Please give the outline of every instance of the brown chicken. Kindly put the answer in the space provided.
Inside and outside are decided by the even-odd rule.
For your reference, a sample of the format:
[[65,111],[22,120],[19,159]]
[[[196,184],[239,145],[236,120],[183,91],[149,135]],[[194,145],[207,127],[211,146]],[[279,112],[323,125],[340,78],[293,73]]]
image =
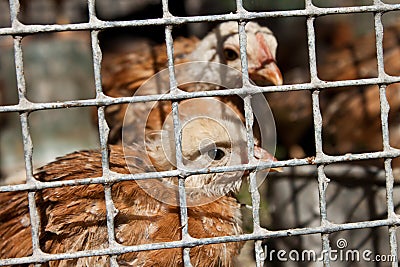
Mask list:
[[[321,103],[323,119],[323,132],[325,140],[325,152],[331,154],[341,154],[352,152],[378,151],[383,149],[382,142],[381,117],[379,98],[379,89],[376,85],[370,86],[337,88],[321,93]],[[320,78],[326,80],[342,80],[378,77],[375,38],[375,32],[352,40],[330,52],[324,59],[319,69]],[[387,74],[395,76],[400,75],[400,45],[399,41],[400,35],[400,21],[384,28],[384,38],[383,42],[385,70]],[[386,96],[390,105],[389,122],[390,142],[392,146],[399,148],[400,144],[399,132],[400,84],[390,84],[386,90]]]
[[[218,26],[200,41],[195,38],[178,38],[174,44],[175,64],[199,61],[224,64],[228,66],[221,71],[216,68],[208,69],[201,64],[194,64],[187,70],[183,70],[177,74],[178,84],[182,84],[184,80],[196,77],[219,77],[219,81],[224,85],[228,84],[228,87],[239,87],[240,75],[237,71],[224,72],[228,67],[240,71],[241,67],[239,48],[238,26],[236,22],[225,22]],[[118,56],[112,54],[104,57],[102,69],[102,80],[104,93],[112,97],[131,96],[137,94],[138,88],[144,84],[148,79],[161,70],[166,68],[167,62],[165,45],[155,46],[142,45],[139,52]],[[271,31],[267,27],[263,27],[254,22],[250,22],[246,25],[247,39],[247,53],[250,78],[259,85],[270,83],[277,85],[282,84],[282,77],[275,61],[277,42]],[[118,143],[121,139],[121,131],[127,105],[116,105],[106,108],[106,116],[110,129],[109,143]],[[170,111],[170,105],[166,103],[153,108],[157,114],[152,116],[148,119],[139,112],[133,116],[132,121],[147,121],[148,129],[160,129],[165,117],[164,113]],[[220,98],[243,114],[243,104],[239,96]],[[210,90],[220,89],[222,87],[214,84],[209,84],[205,86],[181,86],[179,88],[187,91]],[[168,93],[168,88],[160,92],[156,90],[147,90],[145,94]]]
[[[383,150],[379,96],[379,89],[377,85],[333,88],[321,90],[320,103],[323,121],[323,149],[325,153],[333,155]],[[378,77],[376,53],[375,35],[374,31],[360,37],[352,36],[352,25],[348,23],[340,23],[324,27],[325,30],[330,37],[329,41],[331,47],[323,49],[317,49],[318,69],[318,76],[321,80],[330,81],[348,80]],[[267,96],[276,120],[279,139],[287,149],[290,157],[300,157],[311,156],[315,154],[315,147],[313,137],[313,131],[311,93],[307,91],[293,91],[289,92],[268,93]],[[383,42],[385,71],[388,75],[400,76],[400,21],[384,26],[384,38]],[[399,113],[400,109],[400,84],[396,83],[388,86],[386,90],[386,95],[390,106],[389,121],[390,145],[399,149],[400,145],[399,125],[400,121]],[[291,81],[289,75],[285,73],[288,83],[305,83],[309,74],[305,71],[297,71]],[[317,45],[322,35],[317,33]]]
[[[36,199],[40,212],[40,248],[47,253],[58,253],[94,249],[107,248],[108,242],[106,223],[106,214],[103,185],[87,185],[45,189],[36,193]],[[117,242],[126,245],[132,245],[181,240],[181,227],[176,184],[176,178],[172,178],[117,182],[112,185],[112,196],[117,213],[115,220],[115,234]],[[242,234],[240,206],[232,194],[241,186],[243,172],[210,173],[190,176],[185,180],[189,220],[188,225],[189,234],[195,238],[235,235]],[[183,169],[194,169],[247,163],[246,131],[240,120],[234,116],[226,119],[213,114],[208,117],[203,112],[181,115],[182,125],[182,143]],[[110,146],[110,171],[125,174],[147,172],[153,170],[162,171],[175,169],[175,148],[170,116],[163,130],[150,134],[147,139],[146,150],[130,147]],[[30,224],[26,192],[0,193],[0,258],[29,256],[32,252]],[[101,154],[97,151],[82,151],[69,154],[43,167],[35,174],[35,178],[43,182],[98,177],[102,177]],[[191,259],[193,266],[234,266],[234,258],[239,252],[242,244],[238,242],[204,245],[193,247],[190,252]],[[120,266],[182,266],[182,248],[135,252],[120,255],[116,258]],[[109,256],[92,257],[48,262],[49,266],[109,266]],[[271,155],[260,147],[255,147],[255,158],[267,161],[274,160]],[[210,99],[196,99],[189,103],[188,108],[197,105],[210,105]],[[220,114],[235,114],[225,104]]]

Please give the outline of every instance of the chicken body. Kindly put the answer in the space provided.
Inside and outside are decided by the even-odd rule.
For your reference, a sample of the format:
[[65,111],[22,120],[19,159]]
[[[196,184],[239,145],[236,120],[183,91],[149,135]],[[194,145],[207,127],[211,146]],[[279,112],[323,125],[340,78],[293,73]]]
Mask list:
[[[46,189],[37,194],[37,203],[41,211],[41,228],[40,239],[43,252],[57,253],[106,248],[108,243],[103,185],[86,185],[66,188]],[[125,181],[112,185],[114,205],[118,212],[115,221],[115,233],[118,242],[124,245],[132,245],[181,240],[181,230],[179,207],[165,204],[151,197],[135,181]],[[32,254],[31,233],[27,203],[27,193],[1,193],[0,230],[1,235],[0,252],[2,257],[22,257]],[[234,197],[227,195],[207,205],[189,208],[189,233],[194,238],[230,235],[236,235],[242,233],[239,205]],[[101,177],[101,154],[95,151],[83,151],[70,154],[42,168],[36,176],[39,180],[46,181]],[[119,266],[180,266],[182,262],[182,248],[139,252],[124,254],[118,257]],[[191,250],[192,261],[195,266],[229,266],[233,257],[238,254],[241,243],[229,243],[196,247]],[[101,256],[50,262],[48,266],[109,266],[109,256]],[[112,171],[126,174],[130,173],[125,163],[122,148],[118,147],[111,147],[110,165]],[[143,172],[146,168],[137,166],[137,172]]]

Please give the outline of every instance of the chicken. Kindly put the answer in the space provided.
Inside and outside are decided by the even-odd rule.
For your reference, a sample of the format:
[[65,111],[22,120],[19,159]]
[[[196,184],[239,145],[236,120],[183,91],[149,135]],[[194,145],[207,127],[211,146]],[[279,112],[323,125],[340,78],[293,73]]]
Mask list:
[[[104,186],[100,184],[85,185],[43,189],[36,193],[36,201],[40,211],[40,248],[47,253],[59,253],[93,249],[108,248]],[[112,186],[112,196],[117,213],[114,221],[116,241],[124,245],[133,245],[181,240],[181,227],[176,184],[178,179],[173,177],[164,179],[152,179],[116,182]],[[182,140],[183,169],[189,170],[247,163],[246,130],[236,115],[225,117],[217,114],[235,114],[225,105],[222,111],[206,116],[207,112],[191,113],[195,105],[204,106],[209,99],[196,99],[181,102]],[[187,177],[185,181],[188,211],[188,230],[190,235],[195,238],[235,235],[242,234],[240,206],[232,194],[241,186],[243,171],[232,172],[199,174]],[[170,116],[162,130],[149,133],[146,145],[147,153],[136,146],[110,146],[110,171],[124,174],[148,172],[153,170],[162,171],[175,169],[175,147]],[[27,256],[32,253],[30,224],[27,199],[27,192],[7,192],[0,195],[0,258]],[[81,151],[66,155],[39,169],[34,178],[43,182],[102,177],[101,154],[97,151]],[[228,243],[204,245],[193,247],[190,251],[192,266],[234,266],[234,256],[238,254],[242,245],[241,241]],[[182,266],[182,248],[134,252],[116,256],[120,266]],[[108,256],[91,257],[48,262],[50,266],[109,266]],[[269,153],[259,147],[255,147],[255,155],[259,160],[270,161],[274,159]],[[188,111],[182,106],[187,101]]]
[[[381,117],[378,85],[369,86],[337,88],[321,93],[321,103],[323,119],[323,131],[326,142],[324,148],[327,154],[344,154],[349,152],[353,153],[382,150],[382,134]],[[346,46],[337,48],[330,53],[321,64],[319,74],[322,80],[339,80],[378,77],[375,42],[375,33],[373,32],[360,38],[356,38]],[[385,33],[383,42],[385,70],[388,74],[396,76],[400,75],[400,65],[398,59],[400,55],[400,46],[398,40],[400,36],[400,21],[383,28]],[[388,85],[386,92],[386,96],[390,105],[389,122],[390,142],[393,147],[400,147],[399,129],[400,93],[399,83]]]
[[[193,62],[190,68],[182,69],[177,75],[178,85],[182,89],[188,91],[211,90],[221,89],[221,87],[232,88],[241,86],[240,79],[241,62],[239,55],[239,47],[238,26],[236,22],[225,22],[218,26],[200,41],[194,38],[179,38],[174,42],[175,58],[175,64]],[[137,52],[119,56],[113,55],[105,56],[102,67],[102,81],[104,93],[109,96],[116,97],[139,95],[138,90],[148,79],[161,70],[166,68],[167,59],[165,46],[145,46]],[[276,64],[275,58],[277,46],[277,42],[271,31],[267,27],[263,27],[254,22],[250,22],[246,24],[247,40],[247,53],[250,78],[259,85],[270,83],[277,85],[282,84],[282,77],[279,69]],[[106,117],[110,128],[109,143],[117,143],[121,141],[121,131],[127,105],[113,105],[106,108]],[[165,117],[164,113],[170,111],[170,104],[162,104],[154,107],[158,116],[150,117],[146,125],[150,129],[159,129]],[[242,101],[239,96],[220,98],[231,106],[235,106],[239,113],[244,114]],[[195,77],[215,80],[218,84],[210,84],[199,86],[193,86]],[[222,71],[215,67],[209,69],[203,64],[196,64],[200,61],[226,65]],[[146,94],[163,94],[168,92],[169,86],[160,91],[153,89],[146,90]],[[133,118],[137,121],[146,121],[147,117],[141,116],[139,111]],[[193,81],[191,85],[182,85],[185,80]]]
[[[359,86],[321,89],[320,104],[323,122],[323,149],[325,153],[333,155],[378,151],[383,149],[382,142],[382,132],[379,96],[379,89],[377,85]],[[321,80],[328,81],[349,80],[378,77],[375,35],[373,31],[357,38],[351,34],[351,24],[338,23],[324,28],[329,36],[330,48],[317,48],[318,70],[318,76]],[[266,95],[277,122],[277,135],[287,150],[290,157],[300,157],[313,156],[315,152],[311,97],[310,91],[295,91],[270,93]],[[398,41],[400,36],[400,21],[384,26],[384,37],[383,41],[385,70],[388,75],[400,76],[400,64],[398,59],[400,55],[400,46]],[[399,127],[400,93],[399,82],[388,86],[386,90],[386,95],[390,106],[389,121],[390,143],[392,147],[400,148]],[[285,73],[286,83],[305,83],[309,75],[306,71],[298,70],[291,73],[295,78],[291,81],[289,73]],[[317,34],[317,44],[321,44],[320,35]]]

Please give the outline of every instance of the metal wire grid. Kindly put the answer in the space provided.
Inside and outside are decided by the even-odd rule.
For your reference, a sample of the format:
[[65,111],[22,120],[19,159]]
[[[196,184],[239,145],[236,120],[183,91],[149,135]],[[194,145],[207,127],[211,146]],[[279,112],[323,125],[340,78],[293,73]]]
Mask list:
[[[49,261],[93,256],[110,255],[110,266],[117,266],[116,255],[137,251],[184,247],[183,259],[185,266],[191,266],[189,252],[193,246],[217,243],[255,240],[256,266],[263,266],[263,251],[261,245],[261,239],[320,233],[322,237],[322,250],[330,251],[329,234],[338,231],[385,226],[389,226],[390,254],[397,259],[396,227],[400,224],[400,218],[394,213],[393,196],[394,179],[391,164],[393,158],[400,156],[400,150],[389,146],[388,114],[389,108],[385,92],[387,85],[400,81],[400,77],[389,76],[384,70],[382,42],[383,38],[382,13],[389,11],[400,10],[400,4],[388,5],[379,0],[374,0],[373,5],[367,6],[339,8],[320,8],[313,5],[312,0],[305,0],[305,9],[300,10],[265,12],[249,12],[244,9],[241,0],[236,0],[237,12],[233,14],[185,17],[175,17],[168,11],[168,0],[162,0],[163,17],[155,19],[111,22],[98,20],[95,11],[95,0],[88,0],[89,23],[58,25],[23,25],[18,21],[19,5],[18,0],[10,0],[11,27],[0,29],[0,35],[12,35],[14,39],[14,48],[19,104],[0,107],[0,112],[19,112],[23,138],[25,167],[27,180],[26,184],[1,186],[0,192],[28,190],[29,209],[31,221],[33,254],[28,257],[0,260],[0,266],[13,264],[42,263]],[[252,93],[277,91],[282,92],[294,90],[311,90],[314,121],[316,156],[312,158],[293,159],[255,166],[251,164],[211,168],[207,170],[185,171],[180,167],[182,162],[177,100],[207,96],[223,96],[235,94],[247,95],[244,100],[248,141],[248,156],[253,157],[252,110],[249,104]],[[93,106],[98,107],[99,126],[103,176],[95,178],[64,181],[42,182],[35,180],[33,176],[32,157],[33,146],[30,135],[28,119],[29,113],[39,110],[78,107]],[[21,42],[23,35],[45,32],[74,31],[77,30],[90,30],[91,34],[96,93],[95,99],[42,103],[32,103],[26,97],[26,93]],[[124,175],[112,172],[109,168],[109,157],[107,147],[108,128],[105,118],[104,110],[107,105],[161,100],[173,100],[173,112],[178,169],[171,171]],[[102,93],[100,67],[102,55],[97,34],[102,30],[117,27],[134,27],[147,25],[164,25],[165,29],[171,92],[165,95],[140,96],[116,98],[108,97]],[[243,87],[234,89],[189,93],[176,91],[177,85],[174,73],[172,27],[183,23],[234,20],[238,21],[243,78]],[[107,224],[109,248],[58,254],[46,254],[39,248],[39,219],[35,199],[35,192],[41,189],[86,184],[104,184],[107,213]],[[114,223],[115,209],[111,196],[111,184],[119,181],[141,179],[171,177],[178,176],[180,197],[182,229],[182,240],[170,242],[132,246],[123,246],[116,242],[114,234]],[[188,233],[187,224],[188,216],[186,206],[184,179],[190,175],[211,172],[237,171],[238,170],[251,170],[250,185],[253,210],[253,233],[241,235],[198,239],[192,238]],[[250,84],[247,70],[245,21],[253,19],[298,16],[307,17],[307,28],[311,82],[304,84],[261,87]],[[371,153],[351,154],[332,156],[324,154],[322,147],[322,119],[319,103],[319,92],[325,88],[379,84],[383,143],[383,150]],[[320,81],[317,74],[314,21],[316,17],[333,14],[374,12],[378,69],[378,77],[374,78],[331,82]],[[302,228],[274,231],[261,228],[259,214],[260,196],[256,185],[255,170],[273,167],[317,165],[318,176],[321,225],[317,227]],[[388,215],[386,219],[353,223],[334,224],[327,219],[326,192],[329,181],[325,172],[325,165],[337,162],[372,159],[383,158],[385,163]],[[324,257],[324,266],[330,266],[329,257]],[[398,262],[391,262],[392,266],[398,266]]]

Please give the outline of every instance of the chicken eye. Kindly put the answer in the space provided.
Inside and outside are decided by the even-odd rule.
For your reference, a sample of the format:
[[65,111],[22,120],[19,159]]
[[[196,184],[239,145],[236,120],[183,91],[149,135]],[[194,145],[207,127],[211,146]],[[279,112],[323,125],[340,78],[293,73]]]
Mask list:
[[238,54],[233,50],[229,48],[225,48],[223,51],[224,56],[226,60],[232,61],[237,59],[238,58]]
[[214,148],[208,151],[208,155],[211,159],[219,161],[220,160],[225,156],[225,152],[221,149],[217,148]]

